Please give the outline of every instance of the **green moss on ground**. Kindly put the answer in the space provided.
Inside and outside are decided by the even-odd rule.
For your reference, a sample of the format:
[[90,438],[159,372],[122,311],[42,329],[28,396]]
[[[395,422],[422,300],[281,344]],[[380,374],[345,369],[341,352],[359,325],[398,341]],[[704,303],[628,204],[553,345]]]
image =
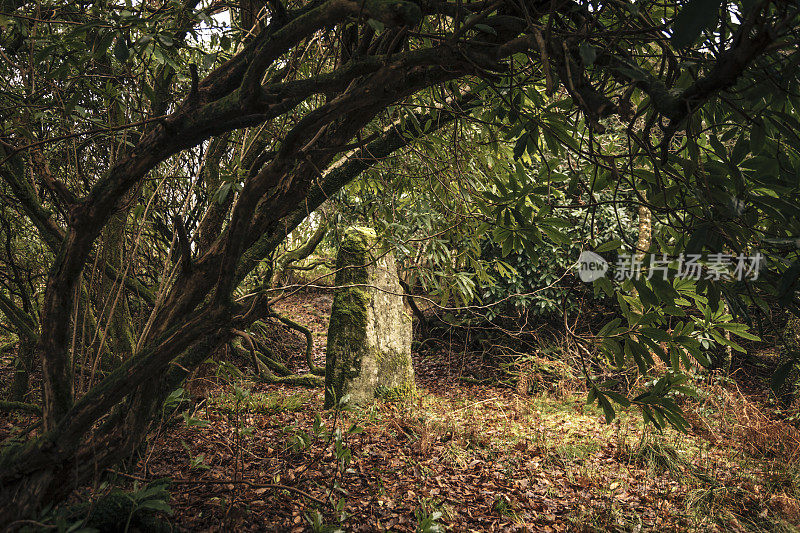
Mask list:
[[406,382],[400,385],[387,387],[383,385],[378,385],[375,392],[376,397],[386,401],[404,401],[414,397],[416,390],[415,384]]

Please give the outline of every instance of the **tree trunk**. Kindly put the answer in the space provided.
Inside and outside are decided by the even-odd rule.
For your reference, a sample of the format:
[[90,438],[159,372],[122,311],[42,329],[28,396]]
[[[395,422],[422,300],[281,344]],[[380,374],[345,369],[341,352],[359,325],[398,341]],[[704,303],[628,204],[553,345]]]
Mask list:
[[11,391],[11,400],[24,402],[29,389],[29,380],[33,367],[35,343],[23,336],[19,341],[17,355],[14,365],[14,378]]
[[[105,317],[105,322],[101,321],[100,325],[101,329],[99,341],[107,343],[110,348],[109,352],[113,355],[117,363],[131,356],[135,350],[135,340],[132,328],[132,320],[125,288],[121,281],[101,274],[96,308],[101,314],[101,319]],[[132,275],[126,271],[124,258],[125,246],[125,232],[127,213],[123,212],[114,215],[103,230],[102,236],[103,244],[100,264],[109,264],[118,272],[118,276]]]
[[[651,246],[652,238],[652,215],[649,209],[646,205],[642,204],[638,208],[638,232],[637,249],[635,253],[637,259],[641,260],[645,258],[647,252]],[[644,201],[647,199],[645,191],[641,191],[641,196]]]

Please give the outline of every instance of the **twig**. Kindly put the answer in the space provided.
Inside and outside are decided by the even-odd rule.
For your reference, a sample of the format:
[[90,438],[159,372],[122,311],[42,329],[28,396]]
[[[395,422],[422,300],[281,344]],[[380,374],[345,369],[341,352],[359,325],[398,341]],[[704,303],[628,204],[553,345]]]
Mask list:
[[288,327],[302,333],[306,338],[306,350],[305,355],[307,364],[309,367],[309,371],[311,374],[324,375],[325,371],[324,369],[316,366],[313,359],[313,336],[310,329],[286,317],[280,315],[274,312],[272,312],[267,316],[275,318]]
[[255,483],[245,480],[234,481],[232,480],[194,480],[172,479],[172,483],[185,484],[208,484],[212,485],[227,484],[244,484],[251,488],[268,488],[285,490],[296,493],[323,506],[327,505],[325,501],[317,498],[300,489],[286,485],[269,483],[265,484]]
[[[300,489],[286,485],[271,483],[255,483],[245,480],[195,480],[170,478],[170,482],[175,484],[198,485],[213,485],[244,484],[251,488],[266,488],[286,490],[298,494],[323,506],[328,505],[325,501],[315,497]],[[142,477],[117,471],[110,469],[106,469],[110,473],[145,483],[152,481]]]
[[13,529],[28,525],[29,526],[35,526],[42,529],[56,529],[58,526],[45,524],[34,520],[23,520],[25,519],[15,521],[8,525],[7,531],[12,531]]

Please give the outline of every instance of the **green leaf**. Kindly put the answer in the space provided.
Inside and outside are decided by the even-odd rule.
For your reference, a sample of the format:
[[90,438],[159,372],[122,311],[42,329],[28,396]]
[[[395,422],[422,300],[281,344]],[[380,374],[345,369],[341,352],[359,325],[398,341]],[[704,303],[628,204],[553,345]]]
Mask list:
[[592,46],[587,43],[582,43],[579,47],[579,53],[583,62],[584,66],[591,66],[595,61],[597,54],[595,47]]
[[702,31],[710,27],[716,20],[721,4],[720,0],[689,0],[683,7],[674,20],[672,27],[672,42],[675,47],[682,48],[692,44],[700,35]]
[[604,391],[604,394],[609,397],[617,403],[626,408],[630,406],[630,401],[626,397],[619,393],[612,391]]
[[525,152],[527,146],[528,138],[528,133],[526,132],[520,136],[517,140],[513,149],[513,156],[515,160],[518,160]]
[[232,187],[232,182],[228,181],[222,183],[219,188],[217,192],[217,201],[219,205],[222,205],[225,201]]
[[766,137],[764,128],[759,124],[755,124],[750,131],[750,150],[754,155],[760,153],[764,145]]
[[604,412],[606,420],[606,423],[611,423],[616,415],[614,408],[604,394],[597,391],[597,399],[601,406]]
[[502,242],[502,256],[505,257],[509,255],[514,248],[513,243],[513,238],[511,234]]
[[[678,406],[671,406],[664,409],[663,412],[664,417],[666,417],[668,422],[677,430],[685,433],[689,425],[689,424],[684,417],[682,412]],[[664,399],[665,404],[667,399]]]
[[777,369],[776,369],[771,378],[770,383],[771,386],[774,391],[778,391],[782,387],[786,380],[792,368],[797,362],[791,359],[781,364]]
[[159,34],[158,36],[158,40],[166,47],[171,47],[174,45],[174,41],[172,37],[170,35],[166,34]]
[[734,323],[724,323],[719,325],[720,328],[727,330],[736,335],[745,339],[756,341],[761,341],[760,337],[757,336],[747,331],[748,327],[744,324]]
[[638,280],[634,278],[631,278],[631,281],[636,288],[641,302],[646,305],[650,305],[653,307],[657,307],[660,305],[660,301],[649,287],[642,280]]
[[649,351],[638,343],[632,340],[626,340],[626,346],[630,346],[633,358],[638,367],[639,373],[643,375],[646,374],[649,369],[653,364],[652,356]]
[[614,290],[613,284],[607,277],[603,276],[594,281],[593,284],[598,287],[609,297],[613,296]]
[[384,23],[378,20],[374,19],[368,19],[367,22],[371,28],[372,27],[376,34],[379,34],[383,32],[385,27]]
[[597,337],[603,337],[609,334],[611,331],[619,326],[621,322],[621,318],[615,318],[609,322],[602,327],[597,334]]
[[485,33],[488,33],[496,36],[497,34],[496,30],[492,27],[485,24],[477,24],[473,27]]
[[113,50],[114,55],[119,62],[123,63],[128,59],[129,55],[129,50],[122,36],[118,36]]
[[699,396],[697,390],[690,386],[682,385],[677,385],[672,387],[673,390],[681,393],[686,396],[695,398]]
[[671,340],[669,334],[657,328],[645,327],[646,328],[641,328],[640,332],[644,335],[653,340],[659,342],[666,342]]
[[541,229],[552,241],[558,244],[568,245],[571,241],[570,238],[560,231],[552,227],[542,226]]
[[149,500],[139,504],[137,507],[139,509],[145,509],[162,512],[168,514],[172,514],[172,509],[167,503],[162,500]]
[[727,149],[722,143],[716,135],[711,135],[708,139],[713,149],[715,154],[723,160],[727,158]]
[[601,253],[606,252],[612,250],[617,250],[622,245],[621,240],[617,239],[613,239],[613,240],[603,243],[596,247],[594,250],[597,253]]
[[778,285],[778,293],[779,297],[784,298],[793,294],[793,290],[791,290],[795,285],[795,283],[800,275],[800,260],[796,260],[792,264],[783,274],[780,279]]

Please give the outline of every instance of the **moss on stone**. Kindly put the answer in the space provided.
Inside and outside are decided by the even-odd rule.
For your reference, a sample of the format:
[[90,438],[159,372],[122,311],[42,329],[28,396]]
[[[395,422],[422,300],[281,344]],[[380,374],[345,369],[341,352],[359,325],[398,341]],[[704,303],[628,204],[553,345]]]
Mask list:
[[[330,409],[335,403],[335,399],[343,394],[345,381],[359,373],[362,355],[360,352],[366,344],[366,329],[368,309],[371,303],[371,295],[362,287],[347,287],[338,290],[334,297],[333,308],[328,331],[325,384],[325,406]],[[348,270],[356,271],[358,268],[339,270],[336,281],[337,285],[344,285],[355,281],[340,281],[340,274]],[[349,244],[351,250],[355,249],[360,240],[350,240]],[[366,270],[364,267],[364,279],[361,283],[366,283]]]
[[406,355],[393,351],[386,352],[376,351],[376,359],[380,370],[386,372],[393,373],[405,367],[408,363]]
[[392,256],[379,245],[374,231],[369,228],[349,228],[342,238],[337,259],[336,291],[328,334],[325,385],[325,407],[330,408],[344,395],[349,395],[354,404],[368,402],[377,396],[399,400],[413,395],[414,385],[410,353],[410,321],[398,296],[396,302],[392,294],[401,292]]
[[335,282],[337,286],[352,284],[366,284],[368,277],[368,267],[374,260],[373,252],[375,251],[377,237],[371,228],[354,227],[347,230],[342,238],[337,257],[337,271]]

